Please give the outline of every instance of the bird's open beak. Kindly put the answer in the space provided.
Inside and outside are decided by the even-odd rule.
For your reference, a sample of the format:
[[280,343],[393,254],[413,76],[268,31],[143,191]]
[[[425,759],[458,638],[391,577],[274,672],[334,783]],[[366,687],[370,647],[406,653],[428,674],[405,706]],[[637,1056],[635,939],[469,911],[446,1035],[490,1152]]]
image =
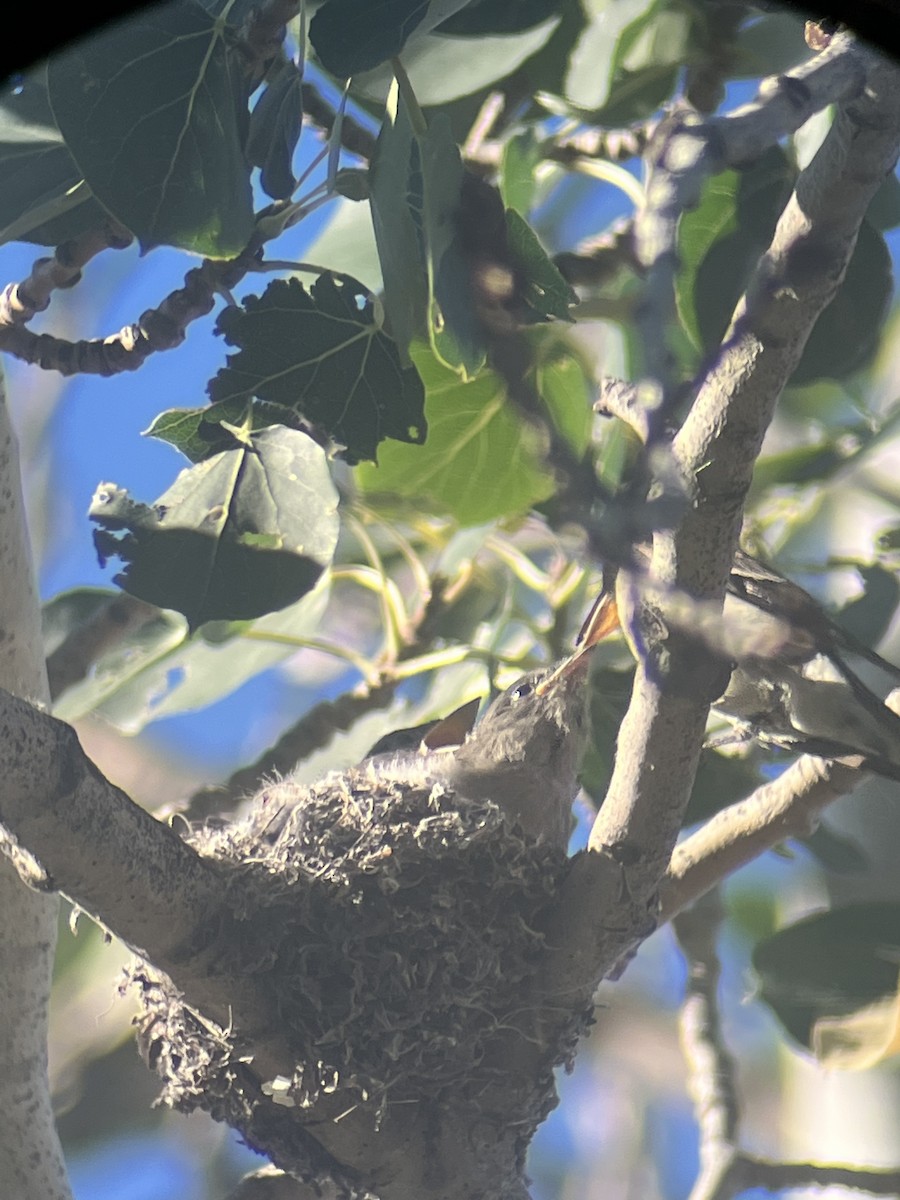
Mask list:
[[474,726],[476,717],[481,701],[479,696],[458,708],[446,717],[436,723],[423,737],[420,747],[420,752],[427,752],[448,747],[456,747],[462,744]]
[[576,648],[571,656],[565,659],[556,670],[536,687],[536,693],[542,695],[575,672],[586,671],[590,660],[590,652],[600,641],[619,628],[619,622],[615,599],[614,589],[602,592],[592,607],[576,639]]
[[614,587],[603,589],[591,609],[577,636],[575,645],[579,649],[590,648],[620,627]]

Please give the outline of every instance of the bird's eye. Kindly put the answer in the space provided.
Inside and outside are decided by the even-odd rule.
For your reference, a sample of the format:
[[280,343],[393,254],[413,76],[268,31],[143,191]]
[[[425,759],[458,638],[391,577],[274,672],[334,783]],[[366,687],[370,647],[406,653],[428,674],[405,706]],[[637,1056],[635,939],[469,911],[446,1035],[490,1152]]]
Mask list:
[[528,696],[533,693],[534,687],[530,682],[524,681],[516,685],[511,692],[511,698],[514,700],[519,700]]

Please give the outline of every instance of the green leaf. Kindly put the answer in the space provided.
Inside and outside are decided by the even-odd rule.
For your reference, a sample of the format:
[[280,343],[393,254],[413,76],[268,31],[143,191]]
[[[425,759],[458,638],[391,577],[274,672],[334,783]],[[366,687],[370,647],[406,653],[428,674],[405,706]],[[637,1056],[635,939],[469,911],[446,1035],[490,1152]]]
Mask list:
[[[698,207],[682,216],[679,228],[679,269],[676,292],[681,321],[697,347],[707,353],[719,345],[750,274],[769,242],[793,182],[793,170],[782,150],[775,146],[743,172],[728,171],[708,181]],[[790,384],[793,388],[823,378],[843,378],[867,364],[875,352],[892,293],[892,263],[883,236],[864,221],[844,280],[835,298],[818,318]]]
[[249,445],[227,450],[181,473],[168,491],[152,507],[132,501],[125,491],[109,483],[99,486],[88,515],[101,527],[94,535],[100,559],[117,556],[127,564],[115,581],[131,594],[150,603],[184,613],[192,629],[210,620],[247,620],[287,606],[310,590],[332,558],[338,534],[337,499],[323,450],[303,433],[278,427],[248,437]]
[[261,184],[265,193],[274,199],[288,199],[296,186],[293,170],[293,157],[301,132],[303,112],[302,103],[302,70],[291,60],[284,62],[275,77],[266,86],[250,115],[246,152],[250,163],[261,168]]
[[875,228],[883,232],[896,228],[900,223],[900,180],[894,172],[886,176],[870,203],[866,216],[867,221]]
[[[528,73],[562,23],[552,12],[542,23],[517,33],[474,37],[448,36],[441,30],[417,39],[403,52],[402,61],[421,107],[448,105],[457,100],[464,100],[463,108],[472,107],[466,101],[514,73],[528,61]],[[386,64],[353,79],[353,92],[369,100],[384,104],[394,79],[390,64]],[[469,114],[469,124],[475,114]]]
[[293,655],[303,639],[315,635],[329,600],[330,574],[326,571],[315,588],[296,603],[247,624],[228,627],[233,631],[227,639],[213,645],[204,635],[205,629],[190,637],[184,618],[172,612],[161,612],[158,618],[125,638],[115,649],[98,660],[89,677],[65,693],[56,704],[54,714],[70,722],[93,712],[128,735],[136,734],[150,722],[181,712],[204,708],[230,693],[254,676]]
[[436,32],[445,35],[477,38],[487,36],[521,32],[545,21],[549,14],[560,11],[562,0],[516,0],[516,4],[510,4],[508,0],[470,0],[465,7],[441,23]]
[[54,120],[48,97],[45,73],[35,70],[7,88],[0,99],[0,166],[4,184],[0,192],[0,242],[20,240],[52,245],[76,236],[105,219],[105,214],[86,186]]
[[844,279],[835,297],[820,315],[807,342],[801,360],[790,381],[795,386],[825,377],[841,380],[871,362],[878,347],[882,327],[887,316],[893,291],[893,271],[890,253],[882,235],[867,221],[863,221]]
[[842,628],[868,646],[876,646],[892,622],[900,602],[900,580],[895,572],[876,564],[867,565],[861,564],[856,567],[864,586],[862,594],[847,603],[836,615],[836,619]]
[[830,441],[822,443],[795,447],[783,452],[762,457],[758,460],[754,470],[753,484],[755,493],[760,494],[770,487],[785,484],[796,486],[829,478],[847,462],[847,451]]
[[425,500],[454,517],[462,525],[476,525],[503,517],[522,515],[554,492],[554,479],[541,462],[539,438],[507,405],[504,380],[488,369],[466,382],[437,360],[421,345],[413,349],[413,358],[425,385],[429,436],[423,448],[386,445],[377,468],[362,465],[355,474],[360,485],[367,493]]
[[376,5],[369,0],[327,0],[316,12],[310,24],[309,37],[324,67],[338,78],[344,79],[370,69],[398,55],[412,34],[429,32],[466,4],[469,0],[380,0]]
[[772,12],[763,14],[740,29],[732,53],[729,74],[735,78],[755,78],[783,73],[810,56],[804,37],[804,20],[802,16],[786,12]]
[[343,456],[352,464],[364,458],[375,460],[379,443],[388,438],[418,443],[425,440],[424,393],[415,370],[401,365],[396,345],[381,327],[377,307],[361,284],[349,278],[338,282],[327,273],[318,278],[308,293],[298,279],[273,281],[261,297],[249,297],[242,307],[225,308],[218,319],[217,331],[240,349],[210,382],[208,390],[212,401],[247,401],[252,395],[310,421],[323,433],[347,448]]
[[[288,415],[282,412],[276,417],[262,405],[249,404],[242,400],[233,400],[196,409],[171,409],[158,414],[143,433],[172,445],[194,463],[199,463],[221,452],[247,442],[243,432],[250,433],[285,422],[282,418]],[[242,426],[242,437],[236,437],[234,426]]]
[[513,209],[524,218],[532,207],[536,191],[535,172],[541,160],[540,142],[533,127],[530,126],[513,134],[504,144],[501,165],[499,188],[506,209]]
[[485,348],[472,294],[469,268],[460,238],[458,218],[466,177],[446,114],[439,112],[428,126],[419,111],[411,112],[403,88],[393,87],[371,167],[370,203],[385,289],[384,300],[390,327],[404,356],[414,339],[428,339],[439,359],[465,378],[474,375],[485,362]]
[[727,171],[709,180],[704,189],[699,206],[683,215],[679,225],[679,251],[680,267],[676,283],[676,294],[681,321],[698,348],[707,351],[718,345],[729,323],[750,271],[768,243],[793,182],[793,172],[783,150],[774,146],[744,171]]
[[521,297],[536,320],[543,321],[554,317],[571,322],[570,307],[578,301],[577,295],[548,256],[536,234],[520,214],[513,209],[507,209],[506,216],[509,256],[522,275]]
[[692,32],[692,19],[688,12],[666,7],[660,0],[591,0],[592,20],[581,35],[573,53],[565,85],[565,94],[570,103],[590,116],[592,123],[616,127],[644,119],[654,112],[671,96],[680,70],[689,54]]
[[871,1054],[876,1062],[883,1049],[885,1028],[883,1022],[859,1023],[847,1019],[874,1015],[882,1004],[888,1014],[896,1001],[900,955],[900,905],[893,903],[866,903],[815,915],[778,932],[757,946],[752,959],[760,980],[760,997],[770,1006],[788,1033],[825,1061],[847,1066],[846,1055],[851,1037],[858,1055]]
[[537,375],[538,390],[556,427],[579,457],[585,454],[590,444],[594,417],[591,402],[591,386],[583,364],[563,343],[558,343],[546,354],[538,358]]
[[120,598],[121,593],[113,588],[73,588],[56,595],[42,605],[42,629],[45,657],[49,657],[71,634],[89,622],[111,602]]
[[598,110],[607,101],[622,52],[620,41],[625,33],[636,23],[646,21],[655,6],[656,0],[592,0],[588,6],[590,21],[580,35],[572,54],[564,86],[564,95],[571,104],[585,112]]
[[246,244],[254,227],[249,167],[244,154],[248,95],[240,54],[232,44],[226,27],[189,0],[144,10],[129,21],[109,27],[50,61],[48,70],[50,97],[56,121],[80,170],[97,199],[139,239],[143,252],[163,243],[215,258],[236,255]]

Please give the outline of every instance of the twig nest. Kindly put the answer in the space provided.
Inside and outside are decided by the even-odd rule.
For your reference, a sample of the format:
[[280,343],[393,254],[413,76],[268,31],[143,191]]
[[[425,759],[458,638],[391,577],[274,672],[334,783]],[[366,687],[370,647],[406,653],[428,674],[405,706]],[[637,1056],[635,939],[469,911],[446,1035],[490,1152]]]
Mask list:
[[[567,867],[563,852],[535,842],[509,826],[493,801],[466,801],[436,781],[417,787],[389,783],[362,767],[305,788],[286,778],[258,792],[244,821],[223,827],[198,829],[190,837],[197,850],[219,863],[235,922],[216,956],[224,972],[261,977],[273,996],[296,1064],[293,1076],[267,1088],[270,1100],[314,1118],[322,1099],[340,1090],[349,1107],[370,1106],[376,1128],[387,1106],[425,1100],[434,1105],[477,1105],[479,1096],[499,1082],[505,1068],[495,1049],[499,1038],[539,1043],[545,1035],[536,980],[543,941],[539,922]],[[164,1100],[182,1109],[202,1107],[244,1130],[252,1140],[253,1112],[262,1101],[256,1081],[248,1087],[241,1030],[221,1030],[187,1011],[168,979],[143,966],[136,973],[145,1007],[144,1050],[165,1079]],[[536,1125],[555,1103],[551,1067],[570,1054],[587,1018],[582,1016],[560,1031],[558,1017],[539,1075],[507,1116],[521,1125],[522,1154]]]

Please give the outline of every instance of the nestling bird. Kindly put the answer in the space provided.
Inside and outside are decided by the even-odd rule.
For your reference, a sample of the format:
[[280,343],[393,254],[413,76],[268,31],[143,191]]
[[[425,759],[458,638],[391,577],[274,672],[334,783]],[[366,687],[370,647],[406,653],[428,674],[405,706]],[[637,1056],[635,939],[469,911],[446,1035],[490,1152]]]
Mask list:
[[[849,663],[851,656],[873,665],[897,684],[900,671],[841,628],[804,589],[746,552],[737,550],[715,638],[709,639],[713,651],[731,659],[733,668],[726,689],[712,706],[735,724],[739,736],[752,736],[769,745],[828,758],[863,756],[867,767],[890,778],[900,779],[900,717],[883,703]],[[610,624],[618,619],[618,605],[610,588],[599,599],[594,609],[603,609]],[[681,630],[704,638],[702,606],[698,606],[693,623],[688,612]]]
[[[332,773],[314,786],[316,793],[333,786],[336,797],[358,785],[370,794],[379,787],[422,790],[438,787],[471,801],[492,801],[527,837],[565,849],[572,826],[571,806],[578,792],[577,773],[588,736],[587,681],[592,649],[606,629],[587,625],[575,652],[555,666],[527,673],[495,699],[473,731],[465,737],[458,724],[459,712],[427,731],[421,748],[378,752],[350,771]],[[260,838],[273,842],[284,834],[292,821],[302,820],[303,793],[285,793],[285,781],[261,792],[250,816]],[[449,721],[451,744],[446,744]]]

